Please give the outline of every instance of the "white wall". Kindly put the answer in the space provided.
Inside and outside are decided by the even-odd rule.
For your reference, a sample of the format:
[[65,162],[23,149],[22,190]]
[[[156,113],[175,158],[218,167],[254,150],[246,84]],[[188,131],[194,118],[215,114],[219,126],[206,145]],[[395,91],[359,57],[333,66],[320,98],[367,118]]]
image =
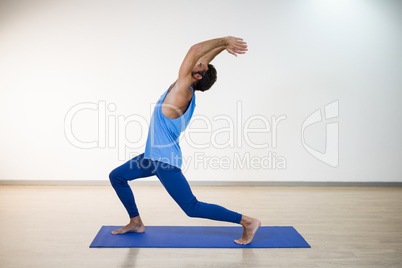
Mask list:
[[[232,35],[244,38],[249,43],[249,53],[236,58],[224,52],[214,62],[218,72],[218,82],[210,92],[197,93],[197,106],[193,122],[181,144],[187,164],[183,167],[188,180],[333,181],[402,181],[402,110],[402,1],[371,0],[239,1],[66,1],[38,1],[0,1],[0,148],[0,180],[106,180],[110,171],[144,149],[151,106],[176,78],[181,61],[192,44],[211,38]],[[339,109],[338,117],[305,127],[305,143],[315,150],[325,152],[326,136],[326,123],[334,123],[329,130],[327,155],[332,156],[332,166],[317,159],[303,147],[301,135],[302,124],[314,112],[331,103],[335,113]],[[248,134],[248,139],[240,132],[248,118],[253,118],[249,128],[263,128],[282,116],[275,131]],[[95,145],[86,144],[87,149],[65,134],[65,119],[70,120],[75,106],[88,109],[78,111],[68,125],[77,139],[88,142],[95,141]],[[269,144],[267,148],[260,149],[246,143]],[[246,166],[240,168],[235,158],[246,161]],[[269,153],[276,164],[267,165]],[[232,147],[216,148],[227,142]],[[203,133],[196,132],[195,128],[205,128]],[[210,130],[205,129],[207,120],[210,124]],[[199,162],[208,158],[215,162]],[[228,129],[232,121],[233,131]]]

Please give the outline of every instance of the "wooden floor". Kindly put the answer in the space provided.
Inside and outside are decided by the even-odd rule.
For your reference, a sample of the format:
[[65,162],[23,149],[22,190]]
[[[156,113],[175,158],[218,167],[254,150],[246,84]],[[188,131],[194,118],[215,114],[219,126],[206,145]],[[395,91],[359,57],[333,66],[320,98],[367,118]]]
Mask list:
[[[402,188],[375,188],[273,187],[193,187],[193,192],[200,201],[219,204],[241,213],[259,218],[264,226],[294,226],[313,248],[307,249],[164,249],[155,248],[90,249],[89,245],[102,225],[123,225],[127,223],[128,218],[120,202],[111,187],[101,186],[0,186],[0,267],[98,267],[255,267],[402,267]],[[145,225],[190,225],[222,226],[231,224],[187,217],[171,199],[161,186],[134,186],[133,190]]]

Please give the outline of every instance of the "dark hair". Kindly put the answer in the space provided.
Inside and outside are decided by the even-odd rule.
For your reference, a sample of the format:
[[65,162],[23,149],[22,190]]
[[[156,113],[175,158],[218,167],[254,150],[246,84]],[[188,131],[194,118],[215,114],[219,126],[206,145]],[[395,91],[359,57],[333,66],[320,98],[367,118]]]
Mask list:
[[212,64],[208,64],[208,70],[203,72],[198,72],[202,77],[203,78],[199,80],[193,85],[193,89],[197,91],[205,91],[211,88],[214,83],[216,82],[217,78],[217,72],[215,68]]

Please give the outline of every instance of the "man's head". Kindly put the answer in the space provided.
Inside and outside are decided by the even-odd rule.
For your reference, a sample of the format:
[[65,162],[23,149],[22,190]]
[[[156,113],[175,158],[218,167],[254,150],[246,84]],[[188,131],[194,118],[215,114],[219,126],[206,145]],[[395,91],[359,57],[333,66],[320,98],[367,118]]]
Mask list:
[[217,79],[217,74],[216,70],[212,64],[198,63],[194,68],[192,74],[193,78],[193,82],[192,86],[194,90],[203,91],[205,91],[212,87],[212,86],[215,82]]

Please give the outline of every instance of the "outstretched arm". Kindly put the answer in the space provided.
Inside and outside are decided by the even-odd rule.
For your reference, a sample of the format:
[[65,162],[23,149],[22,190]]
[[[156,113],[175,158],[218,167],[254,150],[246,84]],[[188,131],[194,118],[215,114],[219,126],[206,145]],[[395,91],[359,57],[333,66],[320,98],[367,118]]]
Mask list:
[[215,56],[225,49],[231,54],[235,56],[246,53],[247,49],[247,44],[242,40],[244,39],[228,36],[230,37],[219,38],[206,41],[193,45],[188,52],[179,70],[178,87],[186,89],[191,85],[192,77],[192,71],[197,63],[202,57],[206,57],[211,62]]
[[[185,112],[193,95],[192,91],[189,88],[193,81],[193,75],[192,73],[198,63],[202,66],[200,59],[203,58],[204,64],[206,64],[213,60],[219,53],[225,49],[235,56],[246,53],[247,49],[247,44],[242,39],[228,36],[230,37],[219,38],[206,41],[193,45],[188,52],[180,68],[178,79],[170,89],[164,100],[162,108],[162,113],[169,118],[178,118]],[[200,74],[196,74],[194,79],[199,79]]]
[[247,46],[245,42],[243,42],[245,46],[245,50],[240,50],[233,46],[227,46],[229,47],[224,46],[218,47],[214,49],[202,57],[201,57],[200,61],[204,63],[208,64],[218,55],[224,50],[226,49],[228,52],[235,56],[237,56],[237,54],[244,54],[247,50]]
[[225,50],[225,47],[223,46],[214,49],[202,57],[201,57],[199,61],[205,63],[205,64],[209,64],[214,58],[224,50]]

